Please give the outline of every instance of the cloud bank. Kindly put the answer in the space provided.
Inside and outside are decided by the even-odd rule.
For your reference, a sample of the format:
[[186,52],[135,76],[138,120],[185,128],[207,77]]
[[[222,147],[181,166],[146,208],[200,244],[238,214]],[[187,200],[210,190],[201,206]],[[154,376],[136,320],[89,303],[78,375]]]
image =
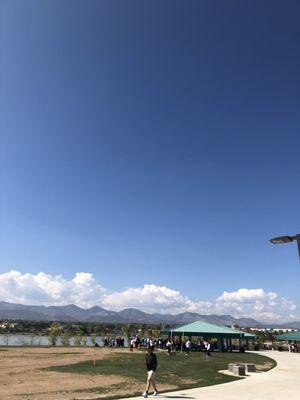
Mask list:
[[254,289],[242,288],[232,292],[224,291],[215,301],[194,301],[177,291],[164,286],[158,286],[154,284],[144,284],[143,287],[131,288],[122,291],[112,292],[102,286],[91,273],[79,272],[70,280],[64,278],[60,275],[54,276],[41,272],[35,275],[29,273],[25,274],[13,270],[6,273],[0,274],[0,301],[36,305],[61,305],[74,304],[83,308],[87,308],[97,305],[115,311],[119,311],[125,308],[132,307],[151,313],[169,313],[174,314],[187,311],[205,314],[229,314],[237,318],[244,317],[253,318],[263,321],[281,321],[295,318],[294,313],[297,307],[293,302],[272,292],[266,292],[262,288]]

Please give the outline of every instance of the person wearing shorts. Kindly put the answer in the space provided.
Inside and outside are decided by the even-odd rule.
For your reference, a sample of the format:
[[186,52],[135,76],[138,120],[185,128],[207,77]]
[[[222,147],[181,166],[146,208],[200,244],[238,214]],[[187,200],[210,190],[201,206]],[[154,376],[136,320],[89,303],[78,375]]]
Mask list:
[[188,340],[185,344],[186,350],[186,355],[190,356],[192,344],[189,338]]
[[168,353],[168,356],[170,356],[172,347],[172,344],[170,340],[168,340],[166,344],[167,349]]
[[157,367],[157,358],[155,354],[154,355],[154,350],[153,346],[148,347],[148,351],[145,362],[146,363],[147,375],[147,380],[146,389],[144,393],[143,392],[143,397],[146,398],[148,397],[148,392],[151,384],[153,387],[154,391],[153,395],[156,396],[158,393],[156,386],[155,380],[155,376]]

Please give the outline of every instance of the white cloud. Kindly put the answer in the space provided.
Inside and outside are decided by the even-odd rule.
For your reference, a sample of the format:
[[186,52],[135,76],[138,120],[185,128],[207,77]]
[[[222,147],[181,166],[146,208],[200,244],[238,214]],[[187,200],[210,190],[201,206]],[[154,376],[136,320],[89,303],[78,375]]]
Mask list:
[[39,305],[58,305],[75,304],[81,307],[86,308],[96,305],[112,310],[118,311],[130,307],[137,308],[146,312],[155,313],[153,312],[164,313],[197,312],[203,314],[229,314],[235,317],[249,317],[264,321],[282,321],[292,318],[297,319],[295,315],[296,305],[291,301],[273,292],[266,292],[262,288],[254,289],[243,288],[230,292],[225,291],[215,301],[193,301],[187,296],[177,291],[164,286],[158,286],[154,284],[146,284],[142,287],[132,288],[116,292],[111,292],[100,284],[91,273],[79,272],[71,279],[66,279],[59,275],[55,276],[41,272],[35,275],[31,274],[22,274],[17,271],[11,271],[0,275],[0,300],[15,303]]
[[244,288],[231,292],[224,291],[222,295],[216,299],[216,311],[219,313],[227,313],[235,316],[236,317],[251,317],[259,320],[270,321],[282,320],[283,316],[287,318],[291,311],[296,310],[296,305],[292,302],[282,297],[279,297],[275,292],[266,292],[262,289],[249,289]]
[[186,311],[195,312],[199,311],[201,306],[203,310],[207,305],[207,308],[211,307],[211,303],[207,302],[199,302],[197,303],[190,300],[187,296],[183,296],[180,292],[168,288],[164,286],[157,286],[153,284],[146,284],[141,288],[130,288],[121,292],[113,292],[104,298],[103,305],[114,310],[120,310],[126,307],[132,307],[142,309],[147,312],[172,313],[178,313]]
[[65,279],[60,275],[54,276],[41,272],[36,275],[28,274],[22,274],[17,271],[11,271],[0,275],[0,299],[4,301],[27,304],[38,305],[58,305],[75,304],[85,308],[101,303],[103,297],[107,292],[94,278],[92,274],[88,273],[77,273],[73,279],[69,280]]

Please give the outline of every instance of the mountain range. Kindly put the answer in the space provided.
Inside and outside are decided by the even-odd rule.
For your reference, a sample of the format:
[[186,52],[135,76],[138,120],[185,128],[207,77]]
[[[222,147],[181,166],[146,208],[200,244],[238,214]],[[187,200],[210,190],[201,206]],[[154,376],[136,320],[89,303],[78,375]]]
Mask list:
[[134,308],[129,308],[118,312],[107,310],[98,306],[95,306],[88,309],[84,309],[72,304],[64,306],[42,306],[17,304],[0,301],[0,319],[19,320],[55,321],[78,322],[133,323],[139,323],[156,324],[161,323],[177,325],[181,325],[199,320],[209,323],[219,325],[238,325],[241,327],[272,328],[270,327],[300,329],[300,321],[280,324],[266,324],[250,318],[235,318],[229,315],[205,315],[196,313],[186,312],[180,313],[175,315],[171,314],[164,314],[156,313],[150,314]]

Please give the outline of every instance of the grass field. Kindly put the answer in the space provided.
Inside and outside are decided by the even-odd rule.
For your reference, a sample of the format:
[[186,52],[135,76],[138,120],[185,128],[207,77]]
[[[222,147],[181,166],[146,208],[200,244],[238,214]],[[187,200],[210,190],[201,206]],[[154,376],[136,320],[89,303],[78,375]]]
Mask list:
[[[190,357],[178,353],[176,357],[168,357],[164,352],[157,352],[158,364],[157,381],[160,392],[171,390],[182,389],[219,384],[229,382],[240,378],[219,373],[218,371],[227,369],[229,362],[240,363],[245,362],[254,363],[260,371],[266,371],[275,366],[275,362],[269,358],[249,353],[214,353],[208,358],[204,358],[202,353],[192,353]],[[90,360],[68,365],[54,366],[47,369],[49,371],[72,374],[80,374],[94,376],[111,376],[115,375],[126,378],[122,383],[117,383],[104,387],[105,386],[96,387],[84,391],[85,395],[89,392],[93,395],[92,399],[115,399],[120,398],[120,395],[129,397],[139,395],[144,385],[146,376],[144,363],[145,355],[145,351],[137,351],[132,354],[128,352],[121,353],[112,351],[107,357],[97,360],[95,368]],[[79,390],[78,395],[83,392]]]
[[[137,351],[130,353],[128,349],[110,349],[82,347],[8,347],[0,349],[0,400],[78,400],[117,399],[141,394],[145,387],[145,381],[146,375],[144,362],[146,351]],[[189,357],[179,354],[175,357],[169,358],[166,353],[157,351],[159,368],[157,375],[158,388],[161,392],[172,390],[217,384],[231,381],[238,378],[218,373],[219,370],[227,369],[229,362],[253,362],[261,371],[271,369],[275,364],[274,360],[250,353],[241,354],[220,353],[213,353],[211,358],[204,359],[201,353],[194,353]],[[96,355],[96,367],[93,367],[93,360]]]

